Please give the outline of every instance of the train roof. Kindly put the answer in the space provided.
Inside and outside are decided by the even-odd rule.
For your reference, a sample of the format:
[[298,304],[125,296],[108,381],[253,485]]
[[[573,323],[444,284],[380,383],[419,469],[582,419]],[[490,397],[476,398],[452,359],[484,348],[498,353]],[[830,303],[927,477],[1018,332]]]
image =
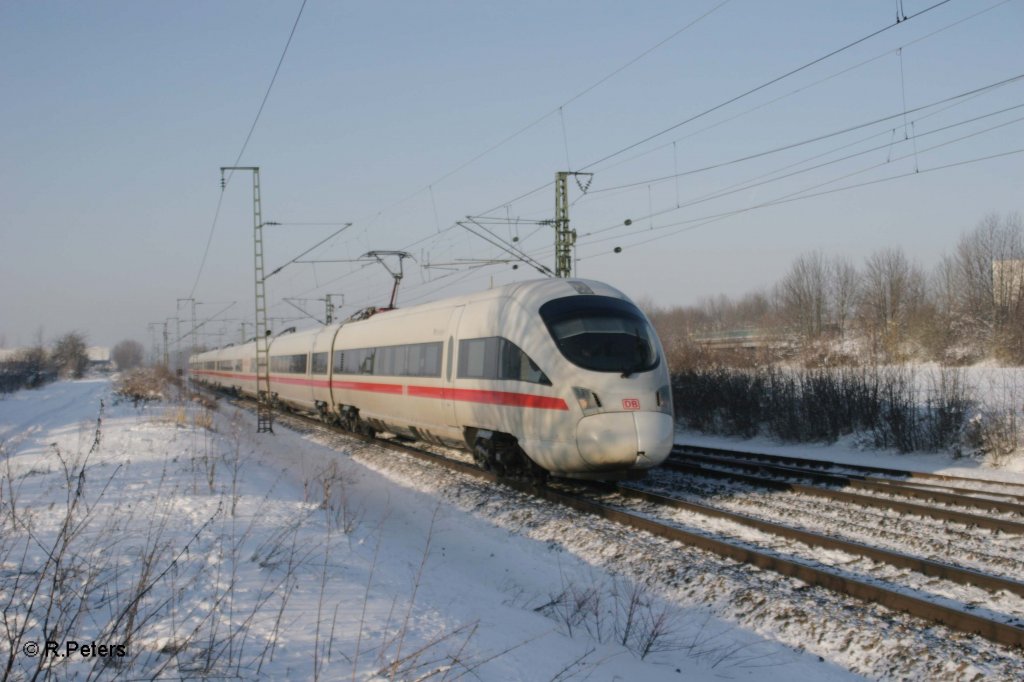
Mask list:
[[618,298],[627,298],[622,292],[607,284],[593,280],[577,279],[546,278],[518,282],[461,296],[452,297],[401,309],[405,311],[414,310],[429,310],[436,307],[446,307],[500,298],[510,298],[529,308],[536,307],[550,299],[576,295],[600,295]]
[[[600,295],[623,299],[627,298],[621,291],[607,284],[595,280],[577,279],[546,278],[517,282],[469,294],[441,299],[405,308],[379,311],[374,315],[364,320],[348,321],[296,331],[271,337],[271,349],[279,340],[278,347],[301,347],[308,342],[309,337],[318,335],[327,330],[374,319],[378,316],[392,313],[427,312],[431,310],[503,298],[512,299],[528,310],[534,310],[548,300],[576,295]],[[211,359],[216,357],[215,353],[221,348],[192,357]],[[233,355],[242,349],[248,350],[248,346],[255,346],[255,340],[235,347]]]

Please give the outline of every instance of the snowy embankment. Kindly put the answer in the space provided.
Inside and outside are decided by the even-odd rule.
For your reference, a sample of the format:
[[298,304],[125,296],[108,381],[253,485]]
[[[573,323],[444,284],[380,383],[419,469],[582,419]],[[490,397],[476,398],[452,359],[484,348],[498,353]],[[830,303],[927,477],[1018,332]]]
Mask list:
[[60,383],[0,399],[0,569],[0,678],[30,678],[38,667],[56,677],[222,677],[284,679],[459,679],[788,680],[846,679],[851,675],[837,666],[718,619],[702,608],[677,606],[556,539],[536,540],[510,531],[395,472],[379,473],[360,462],[389,456],[373,446],[349,445],[342,452],[280,428],[275,435],[256,434],[252,416],[226,407],[213,413],[198,405],[116,403],[107,380]]
[[[869,433],[842,437],[835,443],[782,443],[770,437],[749,438],[712,435],[686,429],[677,432],[676,443],[681,444],[741,450],[846,463],[1012,482],[1024,484],[1024,446],[1001,456],[957,456],[950,452],[901,453],[894,449],[878,449],[865,444],[871,441]],[[1011,424],[1015,433],[1024,432],[1024,368],[979,365],[949,370],[955,372],[972,404],[968,417],[975,421],[997,414]],[[936,364],[906,367],[916,385],[916,399],[920,404],[935,398],[936,388],[942,381],[943,368]]]

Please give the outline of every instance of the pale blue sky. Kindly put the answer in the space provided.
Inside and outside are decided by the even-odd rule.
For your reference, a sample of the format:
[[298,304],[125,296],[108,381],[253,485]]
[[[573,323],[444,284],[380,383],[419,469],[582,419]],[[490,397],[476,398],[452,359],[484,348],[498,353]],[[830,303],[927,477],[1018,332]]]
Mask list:
[[[1024,0],[953,0],[919,15],[937,0],[612,2],[335,2],[308,0],[272,93],[240,163],[262,167],[263,219],[284,222],[354,222],[352,228],[316,252],[323,259],[355,258],[372,249],[410,249],[419,263],[408,263],[400,301],[409,304],[531,276],[531,270],[503,265],[462,272],[423,268],[423,264],[502,257],[497,249],[453,224],[469,214],[520,220],[493,229],[551,265],[551,228],[528,223],[553,216],[553,173],[568,168],[596,173],[587,196],[571,185],[573,226],[580,232],[578,275],[603,280],[661,305],[684,304],[722,293],[736,295],[772,285],[799,253],[815,249],[860,261],[875,248],[899,247],[928,268],[986,214],[1024,209],[1024,153],[944,168],[1024,147],[1024,80],[935,106],[939,102],[1024,73]],[[8,346],[78,328],[102,345],[133,337],[149,345],[148,323],[176,315],[176,300],[191,294],[221,193],[219,166],[234,164],[276,66],[302,2],[49,2],[6,0],[0,11],[0,335]],[[253,318],[250,177],[237,175],[225,191],[206,266],[194,289],[202,317],[238,300],[225,319]],[[385,302],[390,283],[379,265],[292,265],[267,283],[271,301],[345,293],[346,310]],[[329,234],[331,227],[268,227],[266,265],[272,270]],[[607,161],[591,164],[893,23],[900,8],[910,19],[828,59]],[[895,115],[891,119],[789,150],[655,184],[652,179],[714,165]],[[816,192],[901,175],[908,177],[737,213],[797,192]],[[788,173],[854,154],[858,155],[768,184],[746,185],[771,173]],[[526,131],[452,175],[461,165],[535,121]],[[706,17],[633,63],[639,56],[714,8]],[[235,341],[238,322],[211,323]],[[690,206],[694,199],[738,186],[741,190]],[[271,315],[293,316],[294,308],[275,302]],[[730,214],[704,226],[699,218]]]

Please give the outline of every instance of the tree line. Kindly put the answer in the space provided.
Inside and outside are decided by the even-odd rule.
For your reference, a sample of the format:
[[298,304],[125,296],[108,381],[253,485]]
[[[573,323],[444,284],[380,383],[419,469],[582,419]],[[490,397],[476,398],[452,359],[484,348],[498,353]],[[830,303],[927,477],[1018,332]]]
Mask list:
[[[42,344],[41,334],[33,346],[19,350],[10,358],[0,362],[0,393],[10,392],[24,388],[37,387],[60,378],[82,379],[90,364],[85,334],[76,331],[66,333],[55,340],[49,349]],[[111,358],[119,369],[126,370],[142,364],[144,349],[138,341],[126,340],[117,344],[111,351]]]
[[[986,216],[974,229],[962,235],[954,250],[929,271],[918,265],[899,247],[872,252],[859,266],[844,256],[828,256],[818,251],[800,255],[779,282],[766,291],[748,294],[736,300],[724,296],[708,299],[695,306],[649,311],[675,371],[711,363],[746,366],[795,359],[809,366],[868,364],[932,359],[947,364],[967,364],[988,358],[1011,364],[1024,364],[1024,221],[1019,214]],[[745,346],[708,343],[718,335],[740,330],[759,342]]]

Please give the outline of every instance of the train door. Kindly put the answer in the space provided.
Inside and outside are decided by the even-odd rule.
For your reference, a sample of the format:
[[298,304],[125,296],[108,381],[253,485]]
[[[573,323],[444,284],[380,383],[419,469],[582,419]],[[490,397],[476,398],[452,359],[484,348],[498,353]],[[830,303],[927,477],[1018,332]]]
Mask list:
[[449,331],[448,338],[445,343],[445,365],[443,377],[444,413],[447,425],[458,428],[458,421],[456,417],[456,402],[454,398],[454,385],[457,375],[457,355],[456,348],[458,341],[458,328],[465,306],[455,307],[450,316],[448,329]]

